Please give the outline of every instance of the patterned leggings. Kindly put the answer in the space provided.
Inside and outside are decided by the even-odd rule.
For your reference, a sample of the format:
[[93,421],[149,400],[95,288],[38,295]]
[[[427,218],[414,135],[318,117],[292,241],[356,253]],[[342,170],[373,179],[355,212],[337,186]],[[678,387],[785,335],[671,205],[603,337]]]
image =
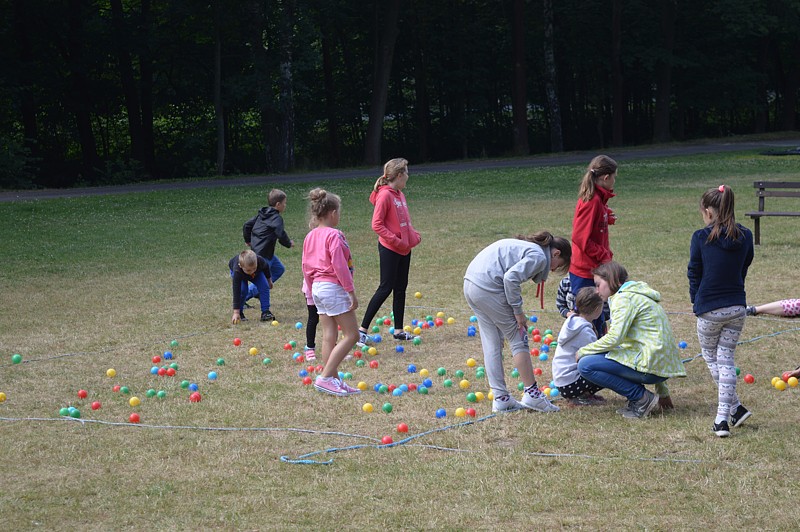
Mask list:
[[786,299],[780,301],[782,308],[784,316],[789,317],[795,317],[800,315],[800,299]]
[[714,310],[697,316],[697,332],[702,354],[705,361],[718,388],[718,399],[717,416],[727,419],[731,411],[735,410],[740,403],[736,393],[736,375],[734,361],[734,352],[745,321],[745,306],[731,306]]

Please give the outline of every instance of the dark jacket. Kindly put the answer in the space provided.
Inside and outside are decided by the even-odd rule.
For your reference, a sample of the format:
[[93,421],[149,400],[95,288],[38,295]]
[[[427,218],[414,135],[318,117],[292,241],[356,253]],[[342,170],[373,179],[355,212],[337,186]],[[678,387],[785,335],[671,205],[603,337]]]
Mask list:
[[692,237],[688,267],[689,291],[694,313],[698,315],[717,309],[737,305],[746,305],[746,297],[744,283],[748,268],[754,257],[753,239],[751,231],[745,227],[737,224],[742,233],[741,239],[735,240],[728,237],[723,230],[721,237],[710,243],[706,242],[713,226],[708,226],[695,232]]
[[255,273],[251,276],[242,271],[239,265],[239,255],[235,255],[229,262],[229,268],[232,273],[232,282],[233,304],[233,309],[241,309],[243,305],[241,287],[241,283],[245,281],[253,281],[256,275],[260,272],[264,273],[265,277],[269,280],[271,279],[270,267],[266,260],[262,256],[257,256],[257,268]]
[[243,227],[243,236],[245,241],[257,255],[269,259],[273,259],[276,242],[280,242],[284,247],[291,248],[291,241],[284,229],[284,222],[279,212],[273,207],[262,207],[256,216],[246,222]]

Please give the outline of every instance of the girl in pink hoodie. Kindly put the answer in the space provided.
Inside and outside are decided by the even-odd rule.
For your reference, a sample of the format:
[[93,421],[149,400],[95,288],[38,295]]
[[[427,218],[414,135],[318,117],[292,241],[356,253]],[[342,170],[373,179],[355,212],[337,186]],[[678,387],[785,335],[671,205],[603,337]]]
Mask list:
[[412,225],[405,196],[402,192],[408,180],[408,160],[400,158],[389,160],[384,166],[384,173],[376,182],[369,199],[374,206],[372,229],[378,234],[378,247],[380,263],[380,281],[379,286],[370,301],[359,329],[359,343],[364,344],[369,342],[368,330],[375,316],[390,293],[393,293],[394,338],[398,340],[413,340],[415,336],[403,330],[404,311],[412,248],[420,243],[421,237]]
[[[341,396],[359,394],[359,390],[350,386],[338,378],[338,366],[359,338],[355,313],[358,303],[354,288],[352,258],[349,246],[343,233],[337,229],[340,218],[340,197],[317,187],[309,193],[310,207],[312,220],[310,226],[316,225],[305,238],[303,246],[302,269],[306,286],[311,287],[311,295],[318,312],[323,331],[323,359],[325,363],[323,371],[316,379],[314,385],[317,390],[334,395]],[[337,344],[337,326],[341,328],[342,338]]]

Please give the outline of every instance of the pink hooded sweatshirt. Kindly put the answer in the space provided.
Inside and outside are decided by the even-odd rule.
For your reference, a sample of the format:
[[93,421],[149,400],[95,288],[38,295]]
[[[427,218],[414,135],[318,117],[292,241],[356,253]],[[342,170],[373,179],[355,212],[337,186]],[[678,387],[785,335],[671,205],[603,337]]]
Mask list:
[[408,255],[414,247],[420,243],[421,237],[411,224],[410,216],[404,194],[388,185],[382,185],[372,192],[369,199],[374,206],[372,221],[372,229],[378,235],[380,244],[389,249],[401,255]]

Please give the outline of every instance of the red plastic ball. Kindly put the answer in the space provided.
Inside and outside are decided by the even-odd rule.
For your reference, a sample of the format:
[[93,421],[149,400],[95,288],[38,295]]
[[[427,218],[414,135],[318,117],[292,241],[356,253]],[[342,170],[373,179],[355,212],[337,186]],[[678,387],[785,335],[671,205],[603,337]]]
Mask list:
[[91,404],[91,409],[93,410],[97,410],[101,408],[101,403],[97,401],[96,401]]
[[129,417],[129,422],[132,423],[138,423],[140,422],[140,418],[139,414],[135,413],[131,413]]
[[388,386],[388,390],[390,393],[394,391],[397,387],[395,384],[389,384]]
[[466,414],[471,417],[476,417],[476,410],[473,408],[471,407],[466,409]]
[[426,322],[424,322],[421,326],[422,329],[429,329],[430,327],[430,325]]
[[360,350],[356,350],[355,352],[354,350],[353,356],[356,358],[360,358],[362,357],[362,353]]
[[537,367],[538,368],[534,368],[534,375],[539,376],[543,374],[542,369]]
[[314,373],[316,368],[312,365],[308,365],[306,369],[308,372],[309,373]]
[[308,385],[312,384],[312,378],[308,376],[307,376],[303,378],[302,383],[307,386]]
[[541,342],[541,337],[539,334],[535,334],[534,336],[533,334],[532,340],[535,342]]
[[236,346],[240,346],[241,344],[241,339],[239,338],[235,338],[233,341],[233,345]]
[[392,324],[392,320],[388,318],[383,321],[384,326],[385,325],[388,326]]
[[371,360],[369,363],[370,368],[376,369],[377,367],[378,369],[379,364],[377,360]]
[[325,368],[321,365],[317,365],[316,368],[315,367],[317,373],[321,373],[324,369]]
[[86,390],[80,389],[77,394],[79,398],[83,399],[87,397],[88,396],[88,392]]
[[284,350],[288,350],[287,351],[292,349],[292,347],[290,343],[287,343],[283,345]]
[[530,350],[530,352],[532,357],[538,357],[540,353],[538,349],[534,348]]
[[444,320],[440,318],[436,318],[434,321],[435,326],[440,327],[438,326],[442,326],[444,324]]
[[163,376],[167,375],[167,369],[162,367],[158,369],[158,374],[159,376]]
[[382,444],[387,445],[393,443],[393,441],[392,437],[387,435],[382,438]]
[[115,392],[119,392],[121,388],[121,386],[120,385],[116,385],[111,389]]
[[544,344],[546,345],[550,345],[552,342],[553,341],[552,338],[548,337],[546,337],[543,341]]
[[417,384],[413,383],[412,383],[408,385],[409,389],[409,390],[413,391],[417,390]]
[[531,332],[532,335],[539,335],[541,334],[539,329],[538,328],[534,328]]
[[791,372],[787,371],[783,373],[781,378],[784,382],[788,382],[788,380],[791,376]]
[[159,363],[161,361],[161,357],[157,355],[152,357],[152,362],[155,364]]
[[169,377],[175,376],[176,372],[176,370],[175,369],[170,367],[171,368],[167,368],[166,371],[167,376],[171,376]]
[[193,392],[189,397],[190,402],[200,402],[202,398],[200,393],[198,392]]
[[296,361],[301,364],[305,362],[305,357],[303,355],[299,355],[301,356],[297,357]]
[[402,433],[407,433],[408,431],[408,425],[405,423],[401,423],[397,425],[397,432]]
[[750,384],[754,383],[755,379],[753,375],[751,374],[746,374],[744,377],[744,381],[749,384]]

